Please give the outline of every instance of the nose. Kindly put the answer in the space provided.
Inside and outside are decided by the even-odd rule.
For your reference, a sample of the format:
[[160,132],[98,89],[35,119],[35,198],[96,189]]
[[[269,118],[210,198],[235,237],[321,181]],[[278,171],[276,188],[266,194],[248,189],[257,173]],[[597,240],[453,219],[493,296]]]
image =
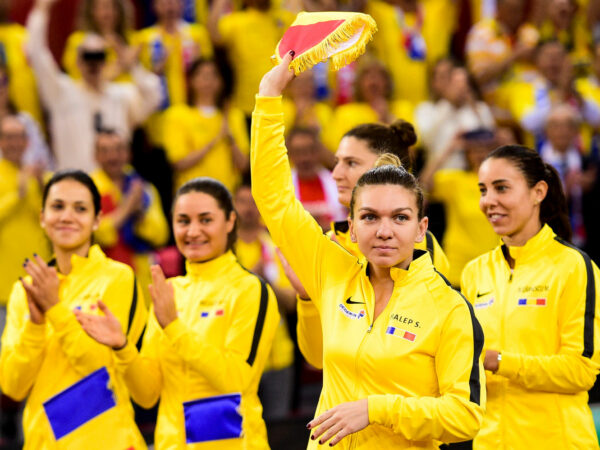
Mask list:
[[488,208],[497,204],[497,198],[493,190],[488,190],[485,194],[480,197],[479,204],[481,210],[485,213]]
[[337,162],[333,169],[332,174],[332,178],[337,182],[342,180],[344,176],[344,171],[340,162]]
[[199,236],[202,232],[202,226],[199,222],[195,221],[193,221],[190,225],[187,230],[187,234],[189,238],[194,238]]
[[380,239],[386,240],[392,238],[393,234],[392,230],[391,225],[387,219],[384,219],[380,221],[380,222],[376,232],[376,237]]
[[60,213],[59,217],[61,222],[72,222],[74,217],[74,213],[73,208],[67,207],[65,207]]

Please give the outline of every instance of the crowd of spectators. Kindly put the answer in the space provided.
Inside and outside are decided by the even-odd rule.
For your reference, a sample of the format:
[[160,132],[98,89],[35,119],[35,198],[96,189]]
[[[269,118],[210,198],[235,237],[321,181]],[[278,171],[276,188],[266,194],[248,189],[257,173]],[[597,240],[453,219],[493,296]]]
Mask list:
[[[569,203],[574,242],[598,262],[600,254],[594,199],[600,184],[600,0],[78,0],[76,24],[60,52],[48,45],[51,12],[65,7],[65,0],[34,0],[24,23],[13,20],[17,0],[0,0],[0,284],[0,319],[4,314],[11,285],[18,279],[22,260],[34,251],[49,257],[38,218],[43,181],[47,173],[68,167],[90,171],[102,195],[103,218],[95,238],[110,257],[132,265],[143,284],[148,284],[150,263],[159,262],[169,276],[183,271],[182,261],[173,248],[168,223],[171,198],[176,188],[197,175],[215,177],[234,193],[239,214],[239,259],[272,283],[289,323],[282,322],[265,377],[275,380],[260,386],[266,417],[283,418],[300,407],[299,378],[310,379],[299,352],[293,350],[295,298],[254,205],[248,185],[250,119],[260,78],[272,65],[270,55],[297,12],[335,10],[368,12],[376,21],[379,28],[365,55],[336,73],[329,70],[327,61],[296,77],[284,99],[286,133],[297,195],[326,231],[332,222],[345,219],[346,211],[339,203],[331,171],[335,165],[335,152],[344,133],[359,124],[376,122],[389,125],[401,119],[414,124],[418,140],[412,148],[413,167],[429,194],[430,227],[442,244],[451,264],[450,281],[457,285],[464,264],[497,244],[494,232],[478,210],[477,168],[487,153],[500,144],[521,143],[534,148],[559,171]],[[15,438],[8,415],[3,414],[0,441]],[[3,397],[3,411],[16,409]]]

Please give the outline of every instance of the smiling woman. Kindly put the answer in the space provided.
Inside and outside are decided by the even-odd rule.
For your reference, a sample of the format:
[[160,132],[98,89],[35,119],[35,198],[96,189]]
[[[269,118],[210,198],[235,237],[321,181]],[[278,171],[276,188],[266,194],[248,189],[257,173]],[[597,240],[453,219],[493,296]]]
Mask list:
[[280,247],[318,310],[323,326],[323,388],[315,417],[308,425],[312,432],[309,448],[317,448],[317,441],[347,449],[398,448],[438,448],[440,443],[469,440],[478,432],[481,423],[486,394],[481,391],[479,355],[483,344],[483,335],[470,307],[434,269],[428,252],[415,250],[415,243],[423,240],[428,225],[422,210],[422,195],[414,177],[399,165],[397,160],[384,159],[379,166],[360,176],[351,198],[350,234],[366,258],[357,258],[329,238],[295,198],[284,140],[281,93],[293,75],[287,70],[292,57],[288,55],[282,63],[265,75],[261,83],[253,117],[251,146],[253,195],[275,243]]
[[224,185],[212,178],[196,178],[184,184],[176,194],[173,210],[173,228],[177,247],[186,259],[187,275],[166,281],[159,266],[152,266],[153,283],[150,287],[153,309],[140,352],[136,349],[135,342],[127,338],[112,313],[101,303],[105,317],[92,316],[78,313],[78,319],[90,336],[113,349],[117,361],[123,367],[125,381],[134,400],[143,407],[150,407],[160,400],[155,439],[156,449],[174,448],[183,449],[192,444],[200,444],[207,448],[227,449],[268,448],[266,429],[261,415],[262,409],[257,394],[258,386],[279,320],[279,314],[273,291],[262,280],[242,267],[232,251],[236,238],[236,218],[231,195]]
[[145,443],[135,424],[128,391],[109,350],[88,337],[75,318],[73,311],[84,311],[97,314],[96,302],[101,299],[114,310],[116,323],[133,343],[140,337],[146,318],[144,303],[131,268],[106,257],[97,245],[92,245],[92,233],[97,228],[100,208],[100,196],[91,178],[82,171],[63,171],[55,174],[46,185],[43,194],[41,224],[51,242],[55,258],[49,264],[35,254],[23,264],[29,276],[15,284],[9,299],[7,324],[2,337],[2,351],[0,355],[0,385],[4,393],[18,400],[28,397],[23,422],[26,449],[51,448],[56,447],[98,449],[116,446],[120,448],[145,448]]

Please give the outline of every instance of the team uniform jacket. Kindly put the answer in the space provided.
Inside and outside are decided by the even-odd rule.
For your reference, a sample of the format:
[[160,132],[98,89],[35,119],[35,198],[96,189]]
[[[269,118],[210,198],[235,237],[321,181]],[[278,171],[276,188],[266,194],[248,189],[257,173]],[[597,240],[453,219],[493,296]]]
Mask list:
[[[318,332],[322,327],[318,311],[310,300],[303,300],[299,298],[297,304],[298,323],[297,324],[297,334],[298,344],[301,351],[306,360],[312,365],[317,368],[323,368],[323,349],[322,332]],[[426,250],[429,252],[436,270],[445,275],[449,272],[449,264],[447,258],[432,232],[427,231],[425,239],[420,243],[415,244],[415,249]],[[357,244],[352,242],[349,231],[349,225],[348,221],[333,222],[331,229],[327,234],[330,238],[341,245],[345,249],[358,258],[363,258]]]
[[262,407],[256,392],[279,320],[279,314],[275,297],[270,287],[240,265],[232,252],[227,253],[205,263],[187,263],[187,276],[171,278],[179,317],[162,330],[152,311],[140,354],[131,342],[122,350],[116,352],[119,364],[123,366],[125,379],[135,401],[145,407],[151,407],[160,398],[155,440],[156,449],[268,449],[266,429],[262,417]]
[[66,276],[60,275],[59,302],[45,313],[46,324],[37,325],[30,321],[25,291],[19,281],[15,284],[9,299],[7,324],[2,337],[2,351],[0,357],[0,385],[4,393],[17,400],[22,400],[28,396],[23,416],[25,442],[24,449],[38,450],[43,449],[145,449],[146,445],[135,424],[129,393],[118,370],[110,348],[98,343],[86,334],[77,321],[72,311],[75,307],[87,313],[98,314],[97,301],[101,298],[118,319],[130,342],[137,342],[147,321],[144,303],[131,268],[106,257],[97,245],[90,248],[87,258],[72,256],[72,271]]
[[[522,247],[500,246],[470,262],[464,269],[462,277],[463,293],[473,304],[486,336],[485,348],[500,351],[502,355],[498,371],[494,374],[487,372],[488,404],[483,426],[474,443],[475,448],[496,449],[599,448],[591,412],[588,406],[588,391],[595,381],[599,366],[599,319],[596,295],[600,286],[598,268],[585,253],[558,238],[547,224]],[[516,264],[512,273],[502,251],[509,251]]]
[[[437,448],[438,441],[449,442],[472,439],[480,428],[485,392],[479,388],[483,371],[478,361],[484,337],[468,303],[452,290],[435,270],[427,253],[418,250],[408,270],[392,268],[390,273],[396,285],[388,304],[377,320],[373,320],[375,296],[368,275],[368,266],[327,237],[315,221],[295,198],[285,146],[281,98],[258,97],[253,117],[251,148],[252,162],[253,196],[275,242],[282,250],[319,311],[323,324],[324,362],[323,387],[316,415],[341,403],[368,397],[370,426],[344,439],[339,444],[341,449]],[[316,441],[310,441],[308,448],[319,448]]]

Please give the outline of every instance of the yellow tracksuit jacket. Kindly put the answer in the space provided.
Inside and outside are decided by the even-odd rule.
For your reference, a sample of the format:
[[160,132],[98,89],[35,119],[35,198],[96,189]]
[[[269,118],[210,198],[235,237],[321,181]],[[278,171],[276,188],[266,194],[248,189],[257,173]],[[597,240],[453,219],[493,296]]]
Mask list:
[[586,393],[594,383],[598,370],[600,341],[598,306],[596,295],[600,287],[600,275],[597,267],[585,253],[557,238],[551,228],[546,225],[522,247],[509,247],[510,254],[516,262],[512,273],[505,259],[502,246],[475,259],[465,267],[462,277],[462,288],[465,295],[473,304],[486,336],[485,348],[501,352],[502,357],[496,374],[487,372],[488,404],[483,426],[474,443],[474,449],[513,449],[517,448],[538,449],[599,448]]
[[[258,97],[253,117],[251,143],[253,195],[275,243],[280,247],[318,309],[323,323],[324,360],[323,387],[316,415],[341,403],[368,397],[370,426],[340,441],[340,449],[437,448],[438,441],[449,442],[472,439],[478,431],[482,420],[485,394],[480,388],[482,369],[478,360],[484,339],[481,330],[468,304],[434,269],[427,252],[417,251],[408,271],[392,267],[391,274],[396,283],[391,299],[377,320],[373,320],[375,296],[368,275],[368,267],[324,234],[317,223],[295,198],[285,146],[281,98]],[[310,441],[309,448],[319,448],[316,441]]]
[[[297,307],[298,322],[297,325],[297,338],[299,347],[306,360],[312,365],[317,368],[323,368],[323,350],[322,325],[318,311],[311,301],[298,298]],[[434,265],[437,270],[445,276],[449,273],[449,264],[446,256],[435,237],[431,232],[427,231],[425,239],[420,243],[415,244],[415,249],[426,250],[429,252]],[[331,239],[339,243],[345,249],[358,258],[363,258],[357,244],[352,242],[349,231],[349,225],[348,221],[333,222],[331,230],[326,233]]]
[[[29,311],[25,292],[20,283],[16,283],[9,299],[7,323],[2,338],[2,350],[0,356],[0,385],[4,393],[17,400],[27,399],[23,417],[23,427],[25,439],[24,449],[38,450],[43,449],[145,449],[146,445],[135,424],[128,391],[109,348],[96,342],[84,332],[71,311],[76,308],[88,313],[98,313],[97,300],[102,299],[119,320],[130,341],[135,342],[139,339],[146,321],[145,306],[131,268],[106,257],[98,246],[91,246],[87,258],[72,256],[72,271],[66,276],[60,275],[59,302],[45,313],[46,323],[38,326],[29,320]],[[82,405],[92,407],[99,402],[108,400],[116,404],[96,415],[100,410],[82,411]],[[65,434],[65,423],[81,417],[80,426]],[[109,375],[102,388],[92,382],[95,374],[105,374]],[[77,397],[68,397],[73,391]]]
[[116,352],[117,359],[123,368],[125,379],[134,400],[142,406],[151,407],[161,397],[155,434],[156,449],[268,449],[266,429],[262,417],[262,408],[257,394],[258,386],[279,320],[279,314],[276,299],[270,287],[240,265],[233,253],[228,252],[206,263],[187,263],[187,275],[171,279],[175,293],[175,300],[179,317],[162,330],[152,312],[140,354],[131,341],[123,350]]

